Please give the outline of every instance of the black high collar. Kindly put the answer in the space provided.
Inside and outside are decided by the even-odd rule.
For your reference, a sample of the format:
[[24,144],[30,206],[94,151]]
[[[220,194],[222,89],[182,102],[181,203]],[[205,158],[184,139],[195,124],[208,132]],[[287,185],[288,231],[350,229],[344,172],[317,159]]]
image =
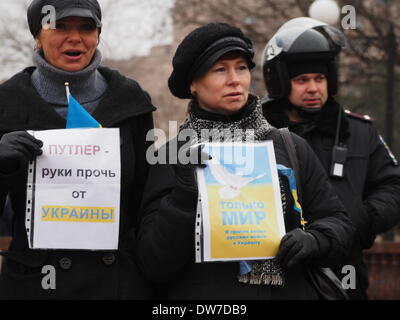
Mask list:
[[290,127],[295,132],[302,135],[301,132],[307,132],[315,130],[319,131],[320,133],[334,137],[336,135],[337,119],[339,111],[341,109],[341,127],[339,137],[339,141],[345,141],[349,135],[349,125],[348,120],[341,106],[333,97],[329,97],[328,101],[324,105],[319,113],[312,118],[302,123],[293,124],[289,120],[285,111],[288,107],[287,101],[281,100],[271,100],[263,102],[263,114],[271,124],[279,128],[286,127]]

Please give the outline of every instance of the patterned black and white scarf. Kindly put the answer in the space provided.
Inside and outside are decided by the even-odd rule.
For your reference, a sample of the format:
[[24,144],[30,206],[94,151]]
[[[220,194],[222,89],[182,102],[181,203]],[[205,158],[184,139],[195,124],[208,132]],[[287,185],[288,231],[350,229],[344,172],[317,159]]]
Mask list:
[[[257,97],[250,95],[248,102],[239,116],[231,117],[226,117],[202,110],[193,102],[191,102],[189,114],[185,122],[181,125],[180,130],[191,129],[197,134],[197,139],[192,143],[209,142],[238,142],[261,141],[266,140],[268,135],[273,128],[263,116],[261,103]],[[247,262],[240,262],[242,270],[243,263],[250,267],[249,272],[238,275],[238,281],[244,283],[263,285],[274,285],[281,286],[285,283],[282,271],[279,265],[272,259]],[[285,193],[281,191],[283,205],[285,210],[286,203]],[[283,189],[281,182],[281,190]]]

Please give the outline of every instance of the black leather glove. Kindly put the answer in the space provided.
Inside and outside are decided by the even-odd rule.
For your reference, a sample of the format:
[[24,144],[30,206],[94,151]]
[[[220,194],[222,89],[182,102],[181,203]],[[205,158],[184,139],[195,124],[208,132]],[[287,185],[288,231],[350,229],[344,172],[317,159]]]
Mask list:
[[34,159],[37,156],[42,154],[42,150],[43,142],[35,138],[31,135],[24,131],[17,131],[9,133],[3,135],[0,141],[0,172],[8,174],[17,171],[19,167],[21,162],[27,162]]
[[297,228],[287,233],[283,238],[282,238],[279,249],[278,253],[275,258],[278,263],[284,268],[288,269],[296,265],[302,261],[307,258],[311,258],[317,255],[319,250],[319,246],[318,241],[311,233],[304,231],[299,228]]
[[197,166],[203,167],[206,165],[204,161],[212,159],[209,155],[203,151],[204,145],[197,145],[192,147],[188,146],[178,147],[178,159],[177,164],[173,166],[174,168],[176,178],[180,186],[190,191],[197,192],[197,186],[196,175],[195,171]]

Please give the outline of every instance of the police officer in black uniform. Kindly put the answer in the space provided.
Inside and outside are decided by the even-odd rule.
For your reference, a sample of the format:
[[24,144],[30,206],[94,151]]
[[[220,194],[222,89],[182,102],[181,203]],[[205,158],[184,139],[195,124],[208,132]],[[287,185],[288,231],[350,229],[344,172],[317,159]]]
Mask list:
[[[314,19],[302,17],[290,20],[282,26],[266,45],[262,59],[263,75],[268,94],[263,100],[263,112],[268,121],[278,128],[285,127],[306,139],[316,153],[331,179],[330,179],[347,210],[356,229],[353,247],[346,260],[333,271],[347,283],[349,299],[367,299],[368,277],[367,267],[363,259],[362,250],[372,247],[376,235],[392,229],[400,220],[400,167],[374,126],[370,117],[356,114],[345,109],[334,97],[337,92],[337,68],[335,59],[340,51],[347,43],[342,31]],[[356,278],[355,284],[348,276],[354,269]]]

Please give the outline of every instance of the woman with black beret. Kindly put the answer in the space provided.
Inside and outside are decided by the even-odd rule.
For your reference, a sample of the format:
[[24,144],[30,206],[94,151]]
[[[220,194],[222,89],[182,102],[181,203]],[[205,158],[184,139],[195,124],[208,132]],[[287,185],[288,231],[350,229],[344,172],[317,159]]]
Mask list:
[[[317,158],[304,140],[292,134],[297,147],[303,191],[302,203],[308,227],[305,232],[301,227],[300,216],[293,211],[293,201],[287,179],[280,178],[282,200],[287,234],[282,238],[279,251],[275,259],[254,262],[251,272],[239,275],[239,262],[209,263],[195,263],[195,221],[198,193],[194,164],[156,164],[151,167],[143,205],[143,217],[138,237],[137,251],[138,263],[149,279],[166,286],[168,299],[317,299],[318,295],[306,277],[304,267],[309,264],[329,266],[339,261],[348,250],[353,229],[345,211],[331,187]],[[255,141],[273,140],[277,163],[290,168],[291,164],[278,131],[264,119],[258,97],[249,93],[254,52],[251,41],[236,27],[222,23],[210,23],[189,33],[178,47],[173,60],[173,71],[168,82],[170,90],[177,98],[190,99],[188,116],[179,131],[191,130],[193,143],[213,140],[213,135],[206,141],[200,132],[204,129],[219,129],[209,131],[218,134],[229,132],[224,141],[246,141],[246,135],[239,136],[232,133],[237,129],[253,131]],[[167,150],[180,145],[175,138],[166,145]]]
[[[137,82],[122,75],[118,72],[101,66],[101,54],[98,48],[102,14],[98,0],[33,0],[27,11],[28,25],[36,43],[36,49],[33,53],[34,67],[27,68],[14,76],[0,86],[0,216],[8,193],[14,213],[12,223],[12,240],[9,250],[1,253],[4,257],[0,278],[0,299],[148,299],[152,297],[151,288],[136,266],[134,250],[139,208],[149,167],[145,155],[148,145],[145,134],[153,128],[152,113],[155,109],[147,93],[143,91]],[[42,154],[43,142],[28,134],[27,130],[65,129],[68,106],[64,82],[70,82],[70,92],[83,108],[105,128],[119,128],[121,145],[116,147],[121,157],[120,204],[118,250],[112,250],[35,250],[29,248],[25,220],[28,161]],[[71,224],[83,224],[74,220]]]

